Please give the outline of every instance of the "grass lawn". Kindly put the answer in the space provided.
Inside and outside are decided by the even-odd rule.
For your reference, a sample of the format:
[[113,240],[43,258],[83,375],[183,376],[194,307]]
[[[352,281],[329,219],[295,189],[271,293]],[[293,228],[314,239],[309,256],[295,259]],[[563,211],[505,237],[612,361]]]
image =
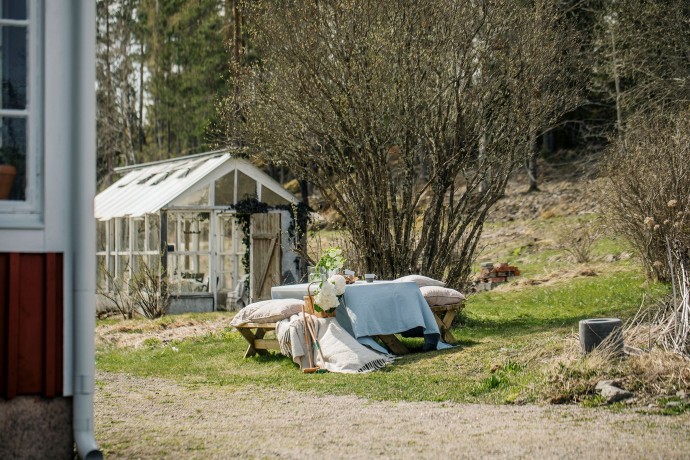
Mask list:
[[[169,378],[190,385],[261,385],[296,390],[307,390],[321,394],[352,394],[376,400],[439,401],[505,403],[540,402],[545,400],[549,391],[548,382],[553,359],[573,344],[578,322],[582,318],[612,316],[628,318],[638,309],[644,292],[664,290],[659,286],[645,286],[642,275],[626,266],[599,276],[577,278],[546,286],[533,286],[502,292],[495,291],[473,295],[468,299],[463,321],[453,332],[461,345],[449,350],[407,355],[381,371],[359,375],[329,374],[302,374],[289,358],[278,355],[243,359],[246,343],[239,333],[228,328],[221,332],[165,344],[156,339],[149,339],[143,348],[98,347],[97,366],[99,370]],[[145,329],[149,320],[131,320],[132,334]],[[421,349],[421,339],[404,339],[410,348]],[[177,320],[199,320],[203,315],[183,315]],[[169,316],[156,321],[171,322]]]

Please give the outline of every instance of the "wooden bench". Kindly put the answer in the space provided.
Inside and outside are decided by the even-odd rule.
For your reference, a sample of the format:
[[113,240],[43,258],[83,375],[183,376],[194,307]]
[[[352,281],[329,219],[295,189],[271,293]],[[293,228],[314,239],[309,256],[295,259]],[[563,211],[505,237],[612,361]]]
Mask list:
[[[244,356],[246,358],[257,355],[266,355],[269,350],[281,350],[276,338],[266,339],[264,337],[266,333],[275,331],[276,323],[246,323],[245,325],[235,327],[249,344],[246,352]],[[459,303],[442,306],[434,306],[430,307],[433,313],[440,331],[441,339],[445,342],[453,345],[457,344],[457,340],[450,331],[453,320],[460,309],[464,308],[464,301]],[[377,336],[390,351],[397,355],[403,355],[409,353],[408,348],[394,335],[379,335]]]
[[244,356],[246,358],[256,355],[266,355],[269,350],[281,350],[277,338],[267,339],[263,338],[267,332],[274,332],[276,327],[276,323],[247,323],[241,326],[236,326],[236,328],[249,344],[246,352]]
[[464,302],[460,302],[458,303],[441,306],[432,306],[430,307],[433,313],[439,328],[441,335],[441,340],[449,344],[453,345],[457,344],[457,340],[450,331],[454,319],[460,309],[464,308]]

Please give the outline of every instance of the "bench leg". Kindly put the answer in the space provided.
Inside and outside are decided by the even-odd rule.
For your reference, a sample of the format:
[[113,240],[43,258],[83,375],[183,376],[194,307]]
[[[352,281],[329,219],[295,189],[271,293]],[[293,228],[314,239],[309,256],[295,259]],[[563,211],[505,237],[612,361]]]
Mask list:
[[390,351],[396,355],[403,355],[409,353],[409,349],[394,335],[378,335],[378,337]]
[[443,341],[452,345],[457,344],[457,340],[450,331],[453,319],[454,319],[458,310],[447,310],[442,319],[435,311],[434,314],[435,318],[439,327]]
[[245,328],[238,328],[238,330],[245,339],[249,344],[246,352],[243,358],[248,358],[253,356],[257,354],[262,355],[267,354],[267,351],[262,349],[256,349],[254,346],[254,340],[263,338],[266,331],[263,329],[258,329],[256,333],[254,333],[250,330]]

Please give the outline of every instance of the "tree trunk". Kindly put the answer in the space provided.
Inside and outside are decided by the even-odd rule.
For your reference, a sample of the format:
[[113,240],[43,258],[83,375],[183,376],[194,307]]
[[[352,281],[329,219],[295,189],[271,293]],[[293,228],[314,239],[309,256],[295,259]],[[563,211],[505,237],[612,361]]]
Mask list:
[[531,151],[528,160],[528,164],[529,186],[528,193],[539,191],[538,184],[538,176],[537,159],[539,151],[537,136],[533,136],[531,144]]
[[300,192],[302,196],[302,200],[306,206],[309,206],[309,189],[308,182],[305,180],[301,180],[299,181],[300,185]]

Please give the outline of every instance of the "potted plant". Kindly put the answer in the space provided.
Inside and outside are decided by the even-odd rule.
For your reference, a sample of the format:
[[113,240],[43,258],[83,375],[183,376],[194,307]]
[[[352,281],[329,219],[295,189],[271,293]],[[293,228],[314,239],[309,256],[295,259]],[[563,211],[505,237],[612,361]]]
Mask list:
[[21,155],[19,149],[15,146],[6,146],[4,147],[0,147],[0,200],[5,200],[9,198],[19,165]]

